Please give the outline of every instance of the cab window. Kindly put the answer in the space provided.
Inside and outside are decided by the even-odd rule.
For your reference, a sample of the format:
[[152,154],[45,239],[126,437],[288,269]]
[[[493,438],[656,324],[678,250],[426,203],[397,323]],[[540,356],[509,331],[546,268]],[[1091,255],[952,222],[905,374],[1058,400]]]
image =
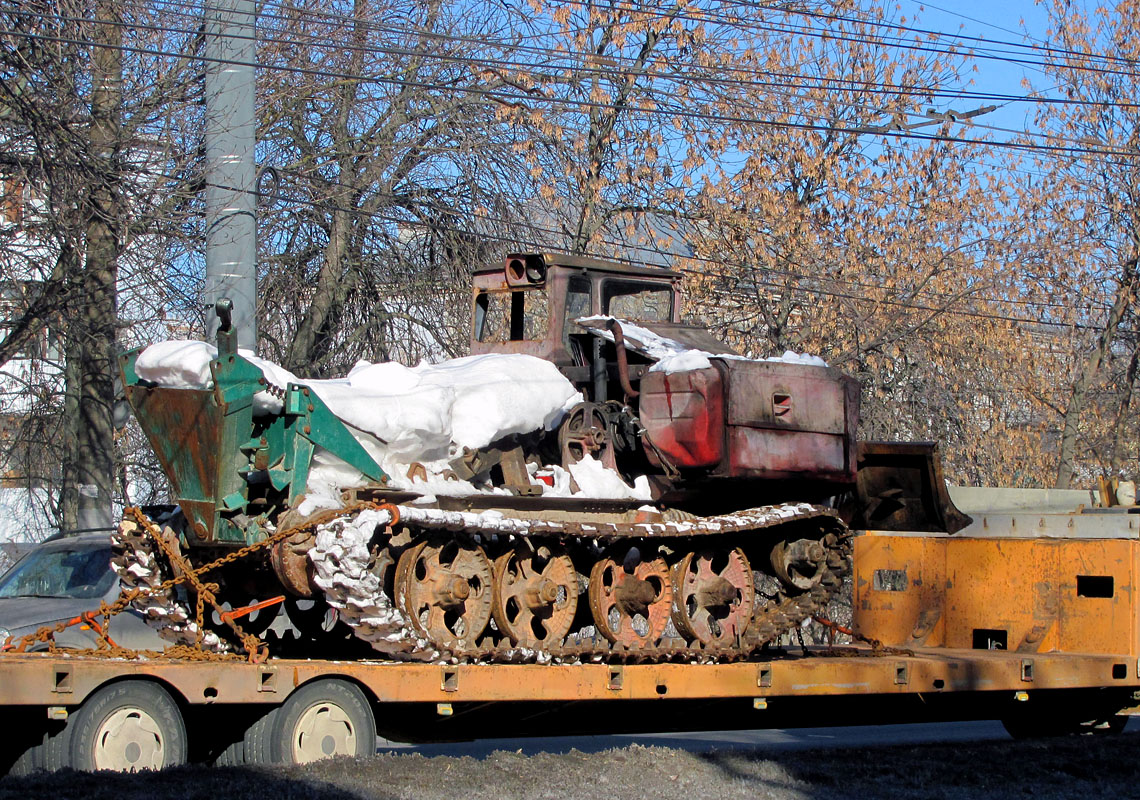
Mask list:
[[537,288],[511,291],[482,291],[477,294],[473,322],[476,341],[491,343],[504,343],[509,341],[538,340],[545,338],[548,325],[548,306],[546,292]]
[[570,342],[570,333],[576,330],[574,324],[577,319],[591,315],[592,311],[590,292],[590,282],[586,277],[574,276],[568,280],[566,299],[566,313],[564,318],[562,339],[568,346]]
[[616,317],[634,320],[668,322],[672,320],[673,302],[673,294],[672,287],[668,285],[643,283],[630,281],[608,280],[603,285],[603,313]]

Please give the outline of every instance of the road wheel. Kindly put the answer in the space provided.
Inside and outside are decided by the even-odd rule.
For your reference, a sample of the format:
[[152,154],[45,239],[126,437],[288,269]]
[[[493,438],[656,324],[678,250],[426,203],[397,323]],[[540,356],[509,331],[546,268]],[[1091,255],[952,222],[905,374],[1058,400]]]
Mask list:
[[375,719],[370,705],[363,693],[356,685],[343,680],[325,679],[305,685],[293,693],[279,709],[271,739],[273,763],[301,764],[337,756],[366,756],[376,752],[376,732]]
[[88,698],[68,724],[70,743],[70,767],[85,771],[108,770],[124,772],[159,769],[185,763],[187,754],[187,738],[185,725],[178,707],[167,692],[156,684],[139,681],[124,681],[104,687]]

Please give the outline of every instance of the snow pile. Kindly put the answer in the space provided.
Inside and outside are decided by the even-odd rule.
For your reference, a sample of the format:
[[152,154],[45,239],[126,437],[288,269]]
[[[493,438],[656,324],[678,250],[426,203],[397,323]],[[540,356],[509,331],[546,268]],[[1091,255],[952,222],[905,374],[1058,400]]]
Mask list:
[[539,467],[533,464],[527,464],[533,483],[545,483],[543,494],[547,497],[563,497],[582,496],[598,499],[633,500],[651,500],[651,490],[647,476],[637,476],[632,487],[615,471],[608,468],[589,454],[585,454],[581,460],[570,465],[569,471],[557,465]]
[[580,394],[552,363],[528,355],[486,354],[409,368],[394,362],[374,364],[361,360],[343,380],[306,381],[337,416],[352,426],[369,432],[383,443],[387,452],[408,462],[439,459],[463,447],[478,449],[508,435],[553,429],[572,406],[582,400]]
[[765,361],[823,367],[827,367],[828,363],[821,357],[807,353],[799,354],[790,350],[786,350],[783,355],[778,357],[774,356],[763,359]]
[[[135,371],[139,378],[163,387],[181,389],[210,389],[214,387],[209,363],[218,358],[217,348],[205,342],[190,340],[171,340],[150,345],[138,355],[135,365]],[[283,388],[290,382],[296,382],[296,377],[289,371],[273,363],[259,358],[250,351],[240,348],[239,354],[261,370],[267,381]],[[266,392],[259,392],[254,397],[254,414],[279,413],[282,408],[282,401]]]
[[[694,352],[687,345],[656,333],[633,322],[607,316],[601,315],[579,318],[575,320],[580,323],[590,323],[607,322],[612,319],[620,324],[623,336],[628,345],[652,359],[659,361],[688,352]],[[588,326],[591,332],[610,341],[614,341],[613,333],[607,329]]]
[[606,467],[599,461],[586,454],[581,460],[570,465],[570,472],[578,486],[580,494],[591,498],[652,500],[651,491],[647,476],[638,476],[632,488],[616,472]]
[[[360,472],[326,450],[320,447],[314,447],[304,498],[297,509],[300,514],[307,516],[318,511],[339,508],[344,505],[340,495],[343,490],[365,485],[368,481]],[[376,447],[365,444],[365,448],[377,463],[391,476],[394,465],[388,459],[384,459]],[[402,485],[397,485],[393,488],[407,488]],[[358,441],[363,437],[357,436]]]
[[[444,458],[450,449],[483,447],[507,435],[552,429],[581,396],[551,363],[528,355],[486,354],[409,368],[394,362],[375,364],[360,360],[344,379],[301,380],[287,370],[241,349],[240,354],[261,370],[269,382],[281,388],[296,382],[312,388],[338,418],[379,440],[388,454],[405,462]],[[217,356],[217,348],[204,342],[175,340],[150,345],[136,359],[135,372],[140,378],[167,388],[210,389],[213,384],[209,365]],[[282,402],[262,391],[255,396],[255,413],[278,413]]]
[[[531,356],[512,354],[484,354],[410,368],[397,363],[358,362],[345,378],[328,380],[302,380],[283,368],[243,350],[238,352],[261,370],[270,383],[283,388],[291,383],[307,385],[349,429],[373,459],[392,477],[392,488],[410,489],[430,497],[442,494],[469,494],[480,491],[470,483],[443,479],[450,462],[466,448],[479,449],[509,435],[554,430],[567,411],[583,398],[552,363]],[[199,341],[167,341],[147,347],[136,360],[135,371],[141,379],[169,388],[210,389],[213,385],[210,362],[218,357],[216,347]],[[366,483],[362,475],[330,453],[316,449],[301,513],[340,506],[340,491]],[[281,401],[264,391],[254,397],[254,414],[280,413]],[[423,465],[423,472],[408,472],[411,464]]]
[[653,364],[650,368],[650,372],[663,372],[667,374],[686,371],[703,369],[711,367],[711,354],[698,350],[687,350],[669,356]]
[[761,359],[752,359],[742,356],[727,354],[716,354],[694,349],[688,349],[669,355],[653,364],[649,371],[669,374],[685,371],[711,367],[711,359],[772,362],[821,367],[828,367],[827,362],[820,357],[806,353],[800,354],[787,349],[782,356],[773,356]]
[[[663,336],[635,323],[606,316],[590,316],[576,319],[580,323],[598,323],[615,319],[621,326],[623,337],[630,347],[655,361],[648,371],[669,374],[711,367],[711,359],[776,362],[821,367],[829,366],[824,359],[807,353],[801,354],[788,350],[781,355],[758,359],[723,353],[711,353],[690,347],[679,341]],[[614,341],[613,333],[603,327],[588,326],[591,332],[609,341]]]

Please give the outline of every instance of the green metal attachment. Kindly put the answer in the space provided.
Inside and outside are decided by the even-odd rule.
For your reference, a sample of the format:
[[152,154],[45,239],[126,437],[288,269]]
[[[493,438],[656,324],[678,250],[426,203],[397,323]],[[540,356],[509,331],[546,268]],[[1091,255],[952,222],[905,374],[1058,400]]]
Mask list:
[[319,447],[362,473],[368,480],[384,486],[390,478],[341,421],[327,407],[310,387],[291,383],[284,391],[283,407],[279,412],[254,416],[254,396],[270,386],[262,370],[237,352],[235,337],[224,321],[218,335],[219,357],[210,363],[213,387],[206,389],[178,389],[155,386],[139,379],[134,367],[141,348],[126,352],[119,359],[127,399],[171,483],[174,496],[189,521],[185,544],[249,544],[265,537],[268,519],[297,504],[305,492],[315,450]]

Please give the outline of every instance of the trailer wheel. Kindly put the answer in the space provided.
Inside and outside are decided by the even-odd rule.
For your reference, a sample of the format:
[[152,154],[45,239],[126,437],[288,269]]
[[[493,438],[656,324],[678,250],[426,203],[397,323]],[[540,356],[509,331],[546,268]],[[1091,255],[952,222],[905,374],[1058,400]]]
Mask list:
[[376,750],[376,726],[371,707],[362,691],[352,683],[335,679],[324,679],[306,685],[294,692],[279,709],[272,739],[272,758],[274,763],[301,764],[336,756],[372,756]]
[[272,763],[271,740],[279,708],[275,706],[264,711],[245,728],[242,738],[232,743],[218,755],[214,762],[215,766],[230,766],[259,765]]
[[139,681],[125,681],[104,687],[87,699],[69,724],[71,767],[84,771],[107,770],[127,772],[168,767],[185,763],[187,754],[187,733],[181,712],[165,690],[156,684]]
[[[17,739],[16,749],[8,757],[14,759],[7,769],[6,774],[17,776],[25,776],[41,770],[52,772],[57,771],[67,766],[69,731],[65,723],[50,721],[41,733],[34,734],[31,739],[25,738]],[[6,773],[0,770],[0,776]]]

